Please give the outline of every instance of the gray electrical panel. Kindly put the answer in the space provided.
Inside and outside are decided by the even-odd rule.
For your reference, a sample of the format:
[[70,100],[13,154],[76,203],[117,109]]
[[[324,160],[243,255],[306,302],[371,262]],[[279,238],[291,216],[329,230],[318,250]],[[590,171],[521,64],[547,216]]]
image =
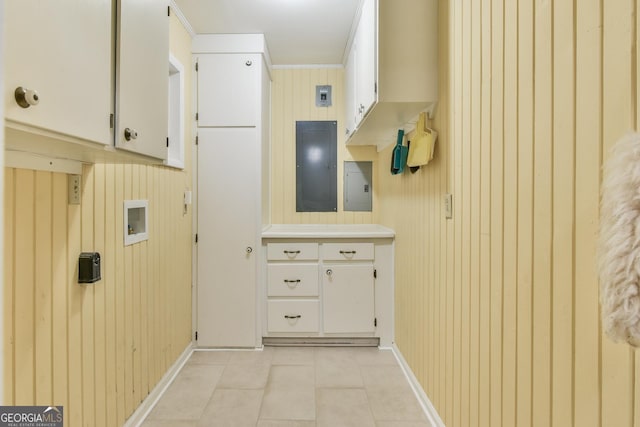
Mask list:
[[354,161],[344,161],[344,211],[372,211],[372,162]]
[[296,212],[337,212],[337,121],[296,121]]
[[316,88],[316,107],[328,107],[332,106],[332,85],[317,85]]

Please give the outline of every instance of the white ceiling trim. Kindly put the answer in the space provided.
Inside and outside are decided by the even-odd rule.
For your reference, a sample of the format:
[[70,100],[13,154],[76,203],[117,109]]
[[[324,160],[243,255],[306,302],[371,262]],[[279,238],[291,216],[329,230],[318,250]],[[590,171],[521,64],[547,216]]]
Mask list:
[[179,7],[174,0],[170,0],[170,5],[171,9],[175,14],[178,19],[183,25],[186,30],[192,39],[194,38],[196,34],[192,26],[187,19]]

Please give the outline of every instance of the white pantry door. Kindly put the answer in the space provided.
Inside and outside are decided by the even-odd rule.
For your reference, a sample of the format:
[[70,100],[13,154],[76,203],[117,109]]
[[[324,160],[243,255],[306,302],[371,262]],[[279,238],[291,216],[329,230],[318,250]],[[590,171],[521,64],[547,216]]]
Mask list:
[[259,177],[260,171],[260,149],[256,128],[199,128],[198,163],[198,274],[197,291],[198,347],[254,347],[256,340],[256,287],[258,235],[259,222],[258,201],[260,197]]

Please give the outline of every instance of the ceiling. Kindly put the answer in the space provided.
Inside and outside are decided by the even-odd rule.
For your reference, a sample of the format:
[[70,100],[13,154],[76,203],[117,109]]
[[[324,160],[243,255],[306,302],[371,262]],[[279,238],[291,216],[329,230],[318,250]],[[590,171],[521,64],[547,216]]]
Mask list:
[[342,64],[344,51],[350,35],[352,24],[361,0],[174,0],[197,34],[224,33],[264,33],[266,38],[273,65]]

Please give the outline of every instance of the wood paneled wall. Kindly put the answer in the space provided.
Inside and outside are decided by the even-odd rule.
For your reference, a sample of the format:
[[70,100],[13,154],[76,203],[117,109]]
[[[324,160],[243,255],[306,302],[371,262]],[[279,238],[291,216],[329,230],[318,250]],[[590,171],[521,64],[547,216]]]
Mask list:
[[[344,70],[340,68],[289,68],[272,70],[272,122],[271,145],[271,219],[274,224],[285,223],[289,224],[302,223],[323,224],[340,223],[348,224],[361,223],[372,223],[377,207],[377,182],[375,161],[377,157],[375,147],[345,146],[344,131]],[[296,213],[296,150],[295,131],[296,121],[309,120],[338,120],[338,211],[334,213]],[[373,180],[373,212],[344,212],[343,207],[343,162],[348,160],[367,161],[374,161]],[[315,89],[316,85],[332,85],[332,107],[315,107]]]
[[[601,331],[595,254],[598,228],[601,168],[610,147],[623,133],[640,125],[638,46],[640,1],[480,0],[472,2],[440,1],[440,56],[441,104],[433,126],[441,132],[435,162],[414,175],[390,176],[383,166],[390,155],[390,148],[379,154],[379,221],[396,229],[396,342],[447,426],[580,426],[625,427],[640,426],[640,357],[628,345],[612,343]],[[444,220],[442,196],[449,191],[454,197],[454,219]]]
[[[81,205],[67,204],[67,174],[8,168],[4,171],[4,338],[4,405],[64,405],[66,426],[121,426],[191,342],[191,278],[192,218],[190,210],[183,215],[183,193],[191,184],[191,151],[187,148],[185,171],[138,164],[97,164],[83,166]],[[123,202],[127,199],[149,199],[149,240],[124,247]],[[191,84],[190,36],[173,16],[171,30],[171,51],[185,65],[187,89]],[[102,258],[102,281],[89,285],[77,284],[78,257],[80,253],[98,251]],[[186,93],[186,116],[190,117],[190,94]],[[185,129],[185,144],[190,148],[191,130]]]

